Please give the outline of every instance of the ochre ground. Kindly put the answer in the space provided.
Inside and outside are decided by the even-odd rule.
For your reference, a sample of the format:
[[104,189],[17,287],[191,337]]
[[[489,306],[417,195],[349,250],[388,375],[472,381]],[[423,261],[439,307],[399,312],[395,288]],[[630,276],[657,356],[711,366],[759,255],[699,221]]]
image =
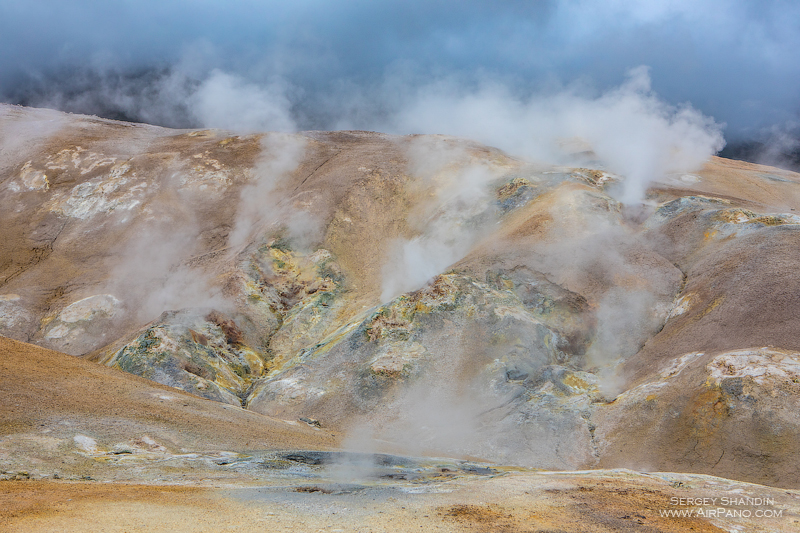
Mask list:
[[[800,522],[800,495],[795,491],[785,491],[709,478],[686,478],[681,482],[631,472],[603,472],[546,474],[517,472],[490,479],[460,479],[402,490],[374,486],[346,494],[297,486],[270,490],[254,487],[203,488],[40,481],[0,481],[0,529],[10,532],[125,532],[164,531],[187,532],[224,531],[369,531],[588,532],[644,531],[655,532],[722,532],[736,528],[740,531],[796,531]],[[781,518],[719,519],[661,517],[660,510],[671,509],[670,497],[734,496],[733,494],[775,498],[774,510],[783,509]]]

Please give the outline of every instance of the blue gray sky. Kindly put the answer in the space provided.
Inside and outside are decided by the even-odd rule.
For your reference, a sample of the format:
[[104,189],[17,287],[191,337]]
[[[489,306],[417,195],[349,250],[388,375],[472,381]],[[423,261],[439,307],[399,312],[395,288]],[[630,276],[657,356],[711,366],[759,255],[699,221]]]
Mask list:
[[[785,0],[606,0],[492,0],[389,0],[295,1],[220,0],[0,0],[0,97],[1,101],[39,105],[174,126],[210,125],[229,126],[230,117],[255,105],[264,125],[274,121],[275,129],[353,127],[391,130],[398,122],[391,119],[421,92],[445,85],[460,96],[492,86],[519,102],[564,90],[594,98],[623,85],[631,69],[647,65],[653,93],[673,107],[687,103],[724,126],[726,139],[749,138],[769,128],[792,128],[800,119],[800,2]],[[215,105],[229,88],[239,107]]]

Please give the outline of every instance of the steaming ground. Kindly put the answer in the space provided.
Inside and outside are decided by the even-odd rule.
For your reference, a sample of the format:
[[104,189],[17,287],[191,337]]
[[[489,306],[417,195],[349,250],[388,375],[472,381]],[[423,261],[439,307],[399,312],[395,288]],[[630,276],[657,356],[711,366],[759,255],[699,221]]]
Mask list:
[[[0,214],[0,334],[90,360],[68,359],[7,341],[4,404],[14,406],[2,435],[4,476],[179,483],[198,464],[200,478],[291,484],[312,475],[311,493],[340,490],[342,484],[400,483],[401,491],[448,489],[450,482],[471,487],[528,483],[486,468],[570,470],[612,468],[709,474],[777,487],[796,488],[800,367],[793,263],[800,226],[800,176],[789,171],[709,157],[718,144],[717,127],[693,112],[665,107],[635,82],[602,98],[635,103],[647,137],[620,163],[625,134],[610,140],[622,144],[604,151],[595,137],[564,140],[556,164],[524,160],[474,141],[439,135],[395,136],[361,131],[239,134],[221,130],[175,130],[2,105],[0,187],[4,208]],[[441,503],[437,516],[478,528],[490,518],[507,529],[536,511]],[[151,423],[123,406],[144,400],[148,414],[156,397],[187,398],[191,412],[172,404]],[[364,455],[313,455],[306,449],[355,451]],[[70,412],[32,416],[46,404]],[[77,467],[67,473],[58,466],[62,457]],[[637,163],[641,151],[649,154],[648,170]],[[220,424],[200,422],[212,412]],[[93,412],[111,404],[108,416]]]

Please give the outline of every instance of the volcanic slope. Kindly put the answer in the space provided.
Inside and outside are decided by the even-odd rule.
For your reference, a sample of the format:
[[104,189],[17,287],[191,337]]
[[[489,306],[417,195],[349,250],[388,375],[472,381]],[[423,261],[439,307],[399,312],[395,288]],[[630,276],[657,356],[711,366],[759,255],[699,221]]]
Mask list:
[[386,441],[408,454],[471,457],[549,470],[612,467],[706,473],[783,487],[797,487],[800,444],[800,309],[794,260],[800,235],[800,174],[714,157],[698,171],[668,175],[652,184],[642,206],[622,206],[612,194],[622,180],[585,153],[580,167],[535,165],[464,139],[355,132],[238,135],[218,130],[179,131],[11,106],[0,106],[0,334],[89,359],[219,403],[308,426],[314,435],[347,434],[350,448],[378,452]]
[[[286,449],[329,449],[338,445],[337,436],[294,422],[274,419],[253,412],[207,400],[81,359],[0,337],[0,428],[0,465],[5,477],[81,479],[96,478],[107,464],[116,464],[117,475],[126,480],[146,481],[149,477],[141,475],[143,465],[172,462],[173,475],[180,480],[180,469],[195,470],[204,464],[204,459],[217,460],[251,450]],[[159,479],[170,469],[162,464]],[[127,460],[131,469],[124,468]]]

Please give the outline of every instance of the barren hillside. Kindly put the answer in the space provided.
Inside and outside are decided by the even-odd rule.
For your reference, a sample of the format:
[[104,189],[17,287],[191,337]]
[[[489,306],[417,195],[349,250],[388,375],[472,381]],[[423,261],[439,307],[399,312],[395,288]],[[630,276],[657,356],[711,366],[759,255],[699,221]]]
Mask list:
[[[206,479],[234,479],[214,466],[239,461],[243,477],[264,480],[252,455],[290,450],[391,454],[560,471],[609,468],[706,474],[789,489],[799,489],[800,417],[800,280],[795,267],[800,233],[800,174],[716,157],[694,173],[671,174],[651,184],[641,205],[624,205],[614,198],[622,177],[605,170],[589,149],[574,167],[530,163],[467,140],[441,136],[397,136],[357,131],[241,135],[219,130],[174,130],[0,104],[0,336],[1,458],[5,477],[62,477],[178,483],[196,461]],[[264,464],[304,469],[322,456],[256,456]],[[479,527],[487,510],[441,511],[441,515]],[[431,465],[418,463],[421,478],[432,480]],[[456,477],[478,475],[464,467]]]

